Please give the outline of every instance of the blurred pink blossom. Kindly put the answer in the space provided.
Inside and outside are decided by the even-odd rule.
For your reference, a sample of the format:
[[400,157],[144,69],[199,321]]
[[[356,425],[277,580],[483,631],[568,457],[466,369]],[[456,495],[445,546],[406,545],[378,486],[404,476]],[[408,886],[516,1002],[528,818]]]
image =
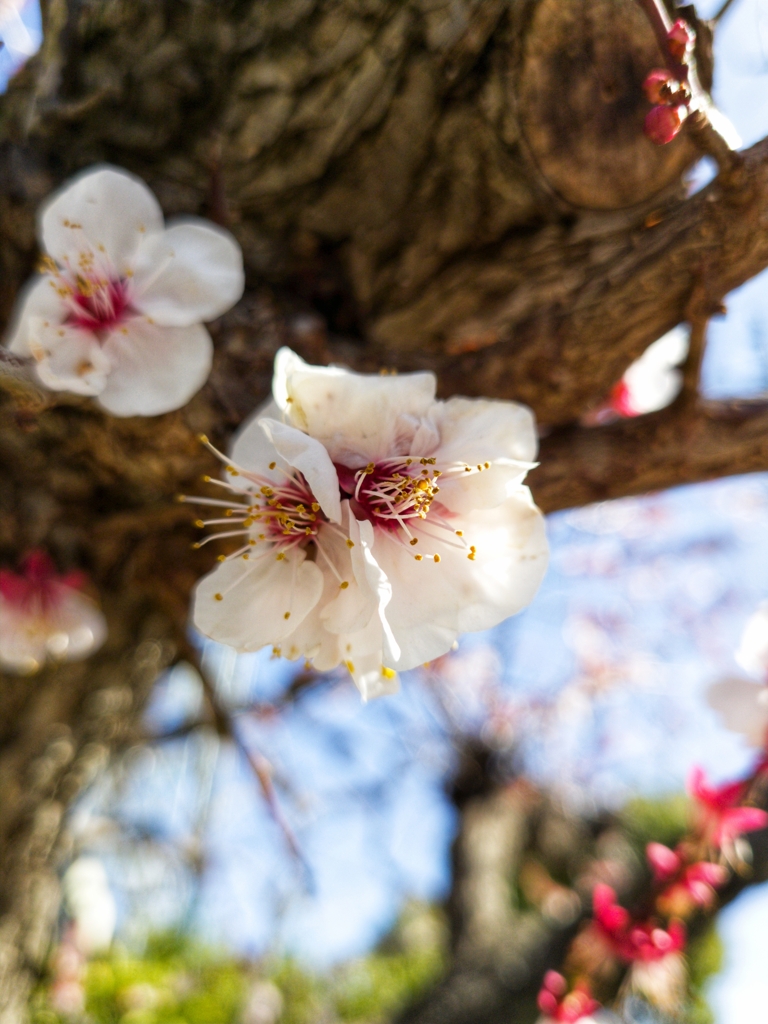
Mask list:
[[106,623],[102,614],[91,600],[78,591],[85,581],[81,573],[57,574],[53,562],[44,551],[36,550],[28,554],[22,564],[22,572],[18,574],[6,569],[0,569],[0,668],[17,673],[26,674],[38,671],[50,659],[76,660],[87,657],[102,644],[106,636]]

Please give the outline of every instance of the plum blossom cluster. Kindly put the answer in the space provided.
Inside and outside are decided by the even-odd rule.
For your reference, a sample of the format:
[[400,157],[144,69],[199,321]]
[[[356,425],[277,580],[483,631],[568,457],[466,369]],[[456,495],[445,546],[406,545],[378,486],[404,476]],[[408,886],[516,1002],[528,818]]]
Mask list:
[[38,378],[46,388],[94,397],[104,409],[116,416],[157,415],[183,406],[208,379],[213,345],[203,323],[221,315],[240,298],[245,280],[240,248],[228,232],[197,218],[186,218],[165,226],[159,202],[141,180],[116,167],[93,167],[66,184],[43,204],[37,221],[42,257],[38,274],[21,297],[7,341],[11,353],[33,359]]
[[600,1007],[591,993],[605,987],[606,980],[624,974],[618,1001],[627,993],[634,992],[665,1013],[676,1017],[684,1005],[687,988],[687,970],[684,955],[686,944],[686,921],[713,910],[718,892],[730,879],[732,870],[743,871],[750,855],[744,834],[768,826],[768,813],[749,804],[751,794],[762,787],[768,768],[768,760],[762,758],[748,777],[716,787],[708,786],[701,768],[693,768],[688,785],[693,807],[692,826],[674,850],[657,841],[647,844],[646,855],[651,872],[650,897],[635,915],[619,903],[614,888],[600,881],[593,889],[593,915],[575,939],[566,962],[576,978],[571,991],[565,978],[551,971],[546,975],[539,997],[540,1024],[564,1021],[590,1023]]
[[537,1000],[537,1004],[543,1016],[539,1020],[538,1024],[594,1024],[593,1012],[600,1009],[600,1004],[592,998],[589,987],[586,982],[578,981],[570,991],[566,978],[556,971],[548,971],[545,975]]
[[20,674],[31,674],[41,669],[47,661],[80,659],[88,656],[100,647],[106,636],[106,623],[103,615],[91,600],[80,591],[86,581],[82,573],[72,572],[59,576],[50,557],[44,551],[34,550],[25,557],[19,574],[7,569],[0,569],[0,669]]
[[397,689],[399,672],[430,661],[450,649],[460,632],[487,629],[529,604],[541,581],[549,558],[543,519],[523,481],[537,450],[533,416],[527,408],[511,402],[458,398],[438,402],[434,374],[362,375],[336,367],[311,367],[288,349],[281,349],[275,360],[272,403],[243,426],[226,458],[224,479],[216,482],[223,496],[196,500],[214,509],[213,517],[198,524],[225,528],[200,543],[219,537],[239,538],[239,546],[198,584],[194,605],[194,622],[205,635],[246,652],[269,646],[290,659],[305,657],[321,672],[345,664],[365,699]]

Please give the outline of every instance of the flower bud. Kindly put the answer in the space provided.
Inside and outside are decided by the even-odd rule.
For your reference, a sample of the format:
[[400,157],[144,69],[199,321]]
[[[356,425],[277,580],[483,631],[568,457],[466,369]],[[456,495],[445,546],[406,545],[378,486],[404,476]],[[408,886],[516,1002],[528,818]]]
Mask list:
[[658,105],[653,107],[646,116],[644,124],[644,131],[648,138],[657,145],[662,145],[671,142],[679,132],[687,112],[683,106],[666,106]]
[[653,104],[669,104],[673,93],[677,91],[679,84],[667,69],[653,69],[643,82],[643,89],[648,100]]
[[688,50],[692,48],[696,38],[695,33],[683,19],[677,19],[667,35],[669,53],[676,59],[682,61]]

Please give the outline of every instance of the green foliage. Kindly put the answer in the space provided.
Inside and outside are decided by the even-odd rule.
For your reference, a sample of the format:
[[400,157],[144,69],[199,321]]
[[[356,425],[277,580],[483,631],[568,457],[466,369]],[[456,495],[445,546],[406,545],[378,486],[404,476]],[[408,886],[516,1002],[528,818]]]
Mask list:
[[[322,976],[311,974],[288,957],[254,966],[219,955],[184,936],[172,933],[151,937],[142,956],[131,955],[116,947],[109,955],[89,961],[84,973],[86,1009],[83,1024],[243,1024],[248,995],[256,983],[268,981],[277,988],[283,1002],[278,1024],[315,1024],[319,1019],[330,1024],[379,1024],[420,994],[440,976],[444,963],[442,926],[438,914],[426,907],[410,907],[380,950]],[[37,989],[30,1004],[31,1024],[81,1024],[80,1018],[57,1014],[51,1007],[49,983]]]
[[673,848],[688,830],[690,823],[690,802],[684,794],[676,794],[659,799],[636,798],[629,802],[620,813],[620,819],[630,839],[643,853],[647,842],[655,841]]
[[687,1024],[714,1024],[714,1016],[705,999],[704,990],[709,979],[722,969],[723,950],[720,938],[713,923],[705,932],[690,943],[688,950],[689,973],[691,994],[691,1006],[686,1018]]

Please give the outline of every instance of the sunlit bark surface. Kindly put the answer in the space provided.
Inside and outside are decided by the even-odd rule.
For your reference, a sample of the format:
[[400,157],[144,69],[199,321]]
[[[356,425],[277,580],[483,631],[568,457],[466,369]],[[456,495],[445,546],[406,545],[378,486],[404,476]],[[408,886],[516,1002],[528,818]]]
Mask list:
[[[273,354],[287,343],[313,362],[339,360],[361,369],[430,367],[439,375],[441,392],[516,398],[531,404],[546,429],[541,468],[530,477],[535,496],[545,510],[768,466],[764,411],[703,409],[688,395],[669,410],[643,420],[589,430],[577,424],[651,341],[686,317],[694,290],[702,317],[716,309],[727,292],[768,265],[768,149],[754,146],[741,168],[687,201],[681,175],[697,155],[686,135],[660,150],[642,136],[642,78],[659,60],[652,34],[633,0],[48,0],[43,48],[0,101],[0,323],[7,322],[17,292],[37,261],[34,219],[37,204],[67,176],[97,161],[111,161],[144,176],[169,214],[200,213],[230,227],[244,249],[249,284],[241,304],[212,328],[218,352],[210,382],[185,410],[149,420],[111,420],[87,401],[42,393],[15,362],[0,365],[0,561],[7,565],[30,546],[47,546],[63,569],[78,565],[89,573],[109,619],[109,641],[92,661],[0,684],[0,1023],[21,1021],[27,992],[45,956],[57,907],[56,866],[64,852],[60,826],[65,807],[114,746],[127,743],[152,680],[184,647],[189,592],[216,552],[191,552],[190,512],[172,500],[214,469],[195,437],[202,430],[221,444],[268,391]],[[536,923],[514,921],[462,894],[459,868],[455,895],[458,1001],[413,1017],[421,1021],[491,1021],[504,991],[532,990],[550,944],[564,941]],[[498,795],[483,847],[488,879],[503,861],[513,866],[531,826],[524,795]],[[468,805],[456,865],[473,863],[472,837],[484,812]],[[699,26],[704,79],[711,69],[707,28]],[[468,976],[481,978],[470,999]]]

